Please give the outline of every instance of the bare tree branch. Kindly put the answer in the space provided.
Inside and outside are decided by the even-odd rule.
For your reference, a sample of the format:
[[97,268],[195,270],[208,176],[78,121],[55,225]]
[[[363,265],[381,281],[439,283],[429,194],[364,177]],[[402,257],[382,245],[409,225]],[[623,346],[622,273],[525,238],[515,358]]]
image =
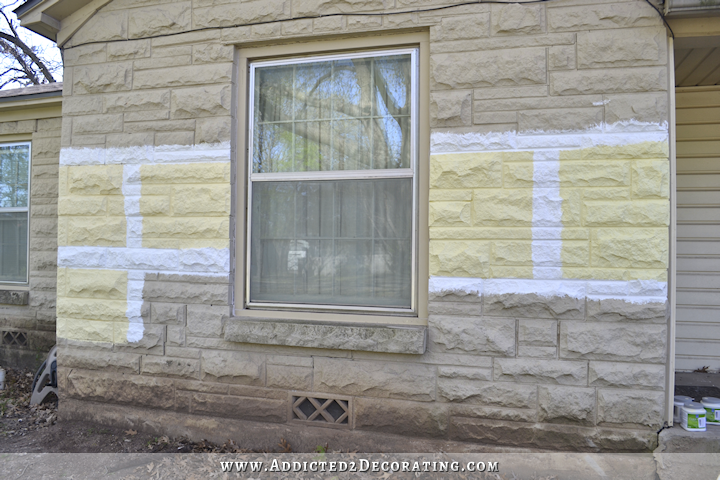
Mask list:
[[5,40],[11,42],[21,49],[27,56],[31,58],[34,63],[38,66],[45,77],[49,83],[53,83],[56,81],[46,66],[28,46],[18,38],[14,37],[3,32],[0,32],[0,38]]
[[22,77],[14,77],[4,82],[1,86],[0,84],[0,89],[4,88],[5,86],[13,83],[18,82],[24,78]]
[[5,19],[8,25],[14,36],[19,38],[19,36],[13,24],[7,16],[4,10],[0,8],[0,12]]
[[52,73],[62,66],[50,58],[45,57],[45,52],[43,48],[29,43],[22,34],[26,32],[14,23],[14,17],[7,12],[7,8],[12,8],[16,2],[5,0],[0,8],[0,23],[4,20],[5,26],[0,26],[0,68],[16,67],[16,70],[6,70],[0,77],[0,81],[3,87],[13,83],[23,86],[57,82]]
[[26,77],[35,85],[40,84],[40,82],[35,73],[20,52],[17,51],[13,46],[9,44],[4,40],[0,40],[0,44],[3,48],[2,47],[2,51],[12,56],[21,67]]

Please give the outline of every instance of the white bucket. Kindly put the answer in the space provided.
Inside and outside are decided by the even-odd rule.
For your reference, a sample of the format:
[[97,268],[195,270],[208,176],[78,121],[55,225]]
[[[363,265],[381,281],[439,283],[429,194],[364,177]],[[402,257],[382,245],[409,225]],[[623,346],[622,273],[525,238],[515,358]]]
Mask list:
[[681,416],[682,418],[681,411],[682,407],[685,403],[694,401],[692,397],[680,395],[676,395],[674,398],[674,406],[673,423],[681,423]]
[[1,368],[0,369],[0,390],[4,390],[5,378],[5,370]]
[[720,398],[712,397],[703,397],[701,403],[706,411],[706,423],[712,425],[720,425]]
[[688,431],[702,432],[706,430],[706,411],[701,403],[693,402],[687,402],[682,408],[682,413],[681,424],[682,428]]

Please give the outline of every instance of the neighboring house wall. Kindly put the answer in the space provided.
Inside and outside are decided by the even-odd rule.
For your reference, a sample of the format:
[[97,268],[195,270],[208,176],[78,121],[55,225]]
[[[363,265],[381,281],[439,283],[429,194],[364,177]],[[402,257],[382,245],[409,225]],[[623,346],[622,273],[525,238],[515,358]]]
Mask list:
[[676,370],[691,371],[709,367],[711,371],[720,369],[720,296],[717,291],[720,286],[720,260],[717,256],[720,251],[718,236],[720,229],[720,218],[717,213],[720,206],[720,155],[717,141],[720,130],[720,85],[708,86],[680,87],[676,89],[677,107],[678,177],[678,257],[676,359]]
[[[44,361],[50,349],[55,343],[56,316],[55,311],[56,289],[57,229],[57,176],[61,129],[61,97],[38,99],[25,93],[10,97],[6,95],[20,92],[14,89],[0,95],[0,144],[20,142],[29,142],[31,146],[29,253],[28,284],[0,283],[0,366],[36,368]],[[34,87],[43,91],[58,90],[54,86]]]
[[[343,433],[292,420],[292,391],[347,401],[351,411],[344,441],[375,449],[385,434],[534,448],[593,450],[651,450],[664,420],[667,340],[667,289],[669,198],[667,40],[662,21],[650,6],[639,1],[597,4],[568,0],[536,5],[475,5],[393,16],[335,16],[164,36],[186,30],[330,13],[424,8],[423,2],[371,3],[235,2],[207,7],[182,3],[129,8],[112,1],[80,28],[65,46],[65,92],[60,177],[58,304],[59,370],[64,418],[86,418],[214,439],[284,436],[294,444],[312,448],[316,440]],[[233,188],[246,179],[233,179],[233,161],[247,160],[234,147],[235,92],[245,73],[234,69],[235,48],[254,48],[259,43],[409,30],[429,31],[429,79],[429,103],[430,145],[429,178],[429,250],[430,294],[426,353],[415,355],[238,343],[226,340],[233,286]],[[400,440],[393,449],[415,449]]]

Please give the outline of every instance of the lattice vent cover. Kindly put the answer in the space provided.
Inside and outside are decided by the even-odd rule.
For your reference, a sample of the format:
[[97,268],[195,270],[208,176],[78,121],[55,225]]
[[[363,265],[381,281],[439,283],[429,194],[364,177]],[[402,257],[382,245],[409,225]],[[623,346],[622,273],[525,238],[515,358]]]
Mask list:
[[5,331],[0,333],[2,333],[2,345],[13,346],[27,346],[27,335],[25,332]]
[[297,420],[347,426],[349,423],[350,411],[349,400],[330,398],[321,398],[306,396],[292,396],[292,417]]

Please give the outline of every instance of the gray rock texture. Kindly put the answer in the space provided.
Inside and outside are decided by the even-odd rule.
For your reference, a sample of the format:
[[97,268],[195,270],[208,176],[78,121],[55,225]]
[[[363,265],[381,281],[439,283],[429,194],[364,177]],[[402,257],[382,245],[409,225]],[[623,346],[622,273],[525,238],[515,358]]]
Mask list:
[[334,349],[411,354],[422,354],[425,350],[426,329],[422,327],[357,326],[340,324],[294,323],[284,321],[256,320],[235,318],[228,321],[225,330],[225,339],[232,342]]
[[11,305],[27,305],[29,298],[29,291],[0,290],[0,304]]

